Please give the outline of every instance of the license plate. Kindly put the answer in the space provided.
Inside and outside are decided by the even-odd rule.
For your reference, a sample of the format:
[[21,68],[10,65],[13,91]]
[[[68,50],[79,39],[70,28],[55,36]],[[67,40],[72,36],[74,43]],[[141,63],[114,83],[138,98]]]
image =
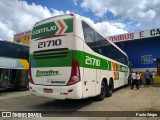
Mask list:
[[53,90],[48,88],[44,88],[44,93],[53,93]]

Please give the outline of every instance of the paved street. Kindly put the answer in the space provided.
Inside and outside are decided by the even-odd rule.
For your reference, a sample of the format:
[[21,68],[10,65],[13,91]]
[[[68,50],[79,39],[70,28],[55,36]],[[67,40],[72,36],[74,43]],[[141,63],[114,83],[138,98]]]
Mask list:
[[[38,97],[33,95],[28,91],[24,91],[4,92],[4,91],[0,93],[0,111],[76,111],[126,111],[160,111],[160,87],[145,86],[138,89],[140,90],[134,89],[132,90],[128,87],[124,87],[119,89],[114,92],[112,97],[106,98],[102,101],[97,101],[92,99],[78,100],[55,100],[48,98]],[[65,119],[63,116],[61,118]],[[88,116],[91,117],[93,116]],[[156,119],[158,118],[153,118]]]

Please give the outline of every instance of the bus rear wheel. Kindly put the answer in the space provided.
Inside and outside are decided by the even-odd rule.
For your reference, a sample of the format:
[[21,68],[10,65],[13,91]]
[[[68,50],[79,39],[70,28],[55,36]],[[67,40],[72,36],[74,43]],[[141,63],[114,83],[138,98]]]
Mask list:
[[104,96],[108,97],[111,97],[113,92],[113,81],[111,79],[109,82],[109,86],[108,84],[106,90],[106,95]]
[[106,95],[106,89],[107,87],[105,81],[104,83],[104,79],[101,84],[101,93],[97,96],[97,100],[101,101],[104,100],[104,99]]

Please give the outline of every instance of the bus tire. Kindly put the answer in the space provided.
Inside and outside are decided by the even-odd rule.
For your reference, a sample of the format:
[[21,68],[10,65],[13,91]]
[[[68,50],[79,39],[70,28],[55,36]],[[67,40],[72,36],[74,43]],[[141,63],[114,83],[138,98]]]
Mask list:
[[113,82],[110,78],[109,85],[107,85],[106,90],[106,97],[111,97],[113,92],[114,84],[113,86]]
[[97,96],[97,100],[100,101],[104,100],[106,93],[106,82],[105,84],[104,80],[102,80],[101,85],[101,93]]

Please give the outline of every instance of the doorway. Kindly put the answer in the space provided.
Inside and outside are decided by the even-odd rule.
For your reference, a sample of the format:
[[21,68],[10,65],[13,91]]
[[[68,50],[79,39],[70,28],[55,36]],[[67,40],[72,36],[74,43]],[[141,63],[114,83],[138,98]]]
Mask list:
[[0,82],[0,88],[8,88],[10,85],[10,81],[11,83],[10,78],[10,69],[1,69],[1,71],[0,75],[1,73],[0,77],[1,75]]

